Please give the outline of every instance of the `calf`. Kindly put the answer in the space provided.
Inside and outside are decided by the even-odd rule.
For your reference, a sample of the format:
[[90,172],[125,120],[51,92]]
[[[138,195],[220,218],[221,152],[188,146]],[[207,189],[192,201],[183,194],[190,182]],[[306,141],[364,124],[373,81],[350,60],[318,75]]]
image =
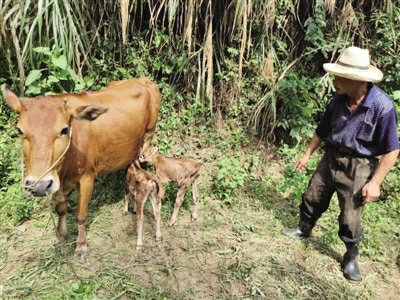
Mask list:
[[188,158],[175,158],[162,155],[158,153],[158,147],[149,147],[142,151],[139,157],[139,162],[147,162],[155,167],[156,174],[163,184],[170,182],[176,182],[179,184],[179,188],[176,199],[172,216],[169,223],[169,227],[173,225],[177,217],[180,207],[183,202],[185,193],[189,186],[192,185],[192,194],[194,202],[194,208],[192,214],[192,219],[197,219],[197,215],[199,199],[197,185],[196,181],[200,174],[200,165],[193,160]]
[[137,214],[137,245],[136,249],[139,251],[143,251],[142,233],[143,221],[143,208],[149,194],[151,195],[151,199],[156,225],[156,239],[157,241],[161,239],[161,233],[160,229],[161,225],[161,218],[160,214],[161,204],[164,198],[164,190],[162,185],[158,178],[150,173],[142,169],[137,161],[133,161],[127,169],[126,178],[126,191],[125,198],[124,213],[128,213],[128,207],[131,196],[133,194],[135,198],[133,212]]

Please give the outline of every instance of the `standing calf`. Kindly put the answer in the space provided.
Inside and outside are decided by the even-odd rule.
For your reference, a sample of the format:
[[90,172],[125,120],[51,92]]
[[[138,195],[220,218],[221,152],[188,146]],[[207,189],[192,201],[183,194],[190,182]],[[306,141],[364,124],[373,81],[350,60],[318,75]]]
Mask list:
[[163,184],[170,182],[176,182],[179,184],[179,188],[176,199],[172,216],[169,223],[169,227],[173,225],[177,217],[180,207],[183,202],[185,193],[189,186],[192,185],[192,192],[194,203],[194,208],[192,214],[192,219],[197,219],[198,203],[199,201],[197,185],[196,181],[200,174],[200,165],[193,160],[188,158],[175,158],[162,155],[158,153],[158,147],[149,147],[140,153],[139,160],[141,162],[147,162],[154,166],[156,174]]
[[137,214],[137,246],[136,248],[138,251],[143,250],[142,234],[143,218],[143,208],[149,194],[151,195],[151,199],[156,225],[156,239],[157,241],[161,239],[161,218],[160,214],[161,204],[164,199],[164,190],[162,185],[158,178],[150,173],[142,169],[136,160],[132,162],[127,170],[126,177],[126,191],[125,198],[124,213],[128,213],[128,208],[130,197],[133,194],[135,198],[133,212]]

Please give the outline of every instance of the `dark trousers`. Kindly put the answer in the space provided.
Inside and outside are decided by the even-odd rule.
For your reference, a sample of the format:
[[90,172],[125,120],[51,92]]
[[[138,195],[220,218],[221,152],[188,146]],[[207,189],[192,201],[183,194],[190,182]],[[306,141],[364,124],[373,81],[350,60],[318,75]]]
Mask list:
[[337,192],[340,208],[340,214],[338,218],[339,224],[339,229],[338,236],[345,242],[358,242],[362,240],[363,234],[361,223],[361,215],[364,207],[361,204],[363,200],[362,193],[362,188],[372,177],[379,162],[377,158],[371,157],[359,157],[346,153],[342,153],[337,148],[330,147],[327,150],[309,182],[308,188],[302,197],[302,202],[300,206],[300,210],[301,214],[307,216],[315,221],[328,209],[333,193]]

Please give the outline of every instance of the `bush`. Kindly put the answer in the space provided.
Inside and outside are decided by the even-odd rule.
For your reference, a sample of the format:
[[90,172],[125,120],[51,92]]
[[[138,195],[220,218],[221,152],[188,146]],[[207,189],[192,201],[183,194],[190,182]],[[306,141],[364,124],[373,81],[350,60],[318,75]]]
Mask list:
[[3,110],[3,106],[0,107],[0,190],[0,217],[4,222],[5,227],[13,226],[30,217],[35,203],[28,201],[22,191],[21,149],[21,145],[17,137],[13,118],[8,119],[8,116],[13,116],[13,114],[8,111]]

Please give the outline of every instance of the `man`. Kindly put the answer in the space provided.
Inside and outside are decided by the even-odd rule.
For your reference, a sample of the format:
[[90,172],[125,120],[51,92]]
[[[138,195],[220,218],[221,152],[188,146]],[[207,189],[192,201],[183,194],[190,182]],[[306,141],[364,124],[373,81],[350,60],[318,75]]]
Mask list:
[[325,71],[334,75],[333,83],[336,92],[314,134],[308,147],[303,156],[296,162],[294,169],[298,171],[303,170],[312,153],[325,141],[325,153],[313,175],[306,191],[303,195],[300,207],[300,221],[295,228],[282,230],[285,235],[293,237],[309,237],[316,222],[328,208],[332,196],[335,191],[338,197],[340,208],[338,235],[345,245],[347,250],[343,258],[342,265],[344,277],[350,281],[357,283],[362,279],[357,260],[359,244],[363,237],[361,222],[361,216],[364,205],[376,199],[380,193],[380,186],[383,180],[395,163],[399,153],[399,144],[397,130],[398,118],[395,106],[389,96],[371,82],[379,82],[383,77],[382,72],[370,64],[369,51],[355,47],[348,47],[341,55],[336,63],[327,63],[323,66]]

